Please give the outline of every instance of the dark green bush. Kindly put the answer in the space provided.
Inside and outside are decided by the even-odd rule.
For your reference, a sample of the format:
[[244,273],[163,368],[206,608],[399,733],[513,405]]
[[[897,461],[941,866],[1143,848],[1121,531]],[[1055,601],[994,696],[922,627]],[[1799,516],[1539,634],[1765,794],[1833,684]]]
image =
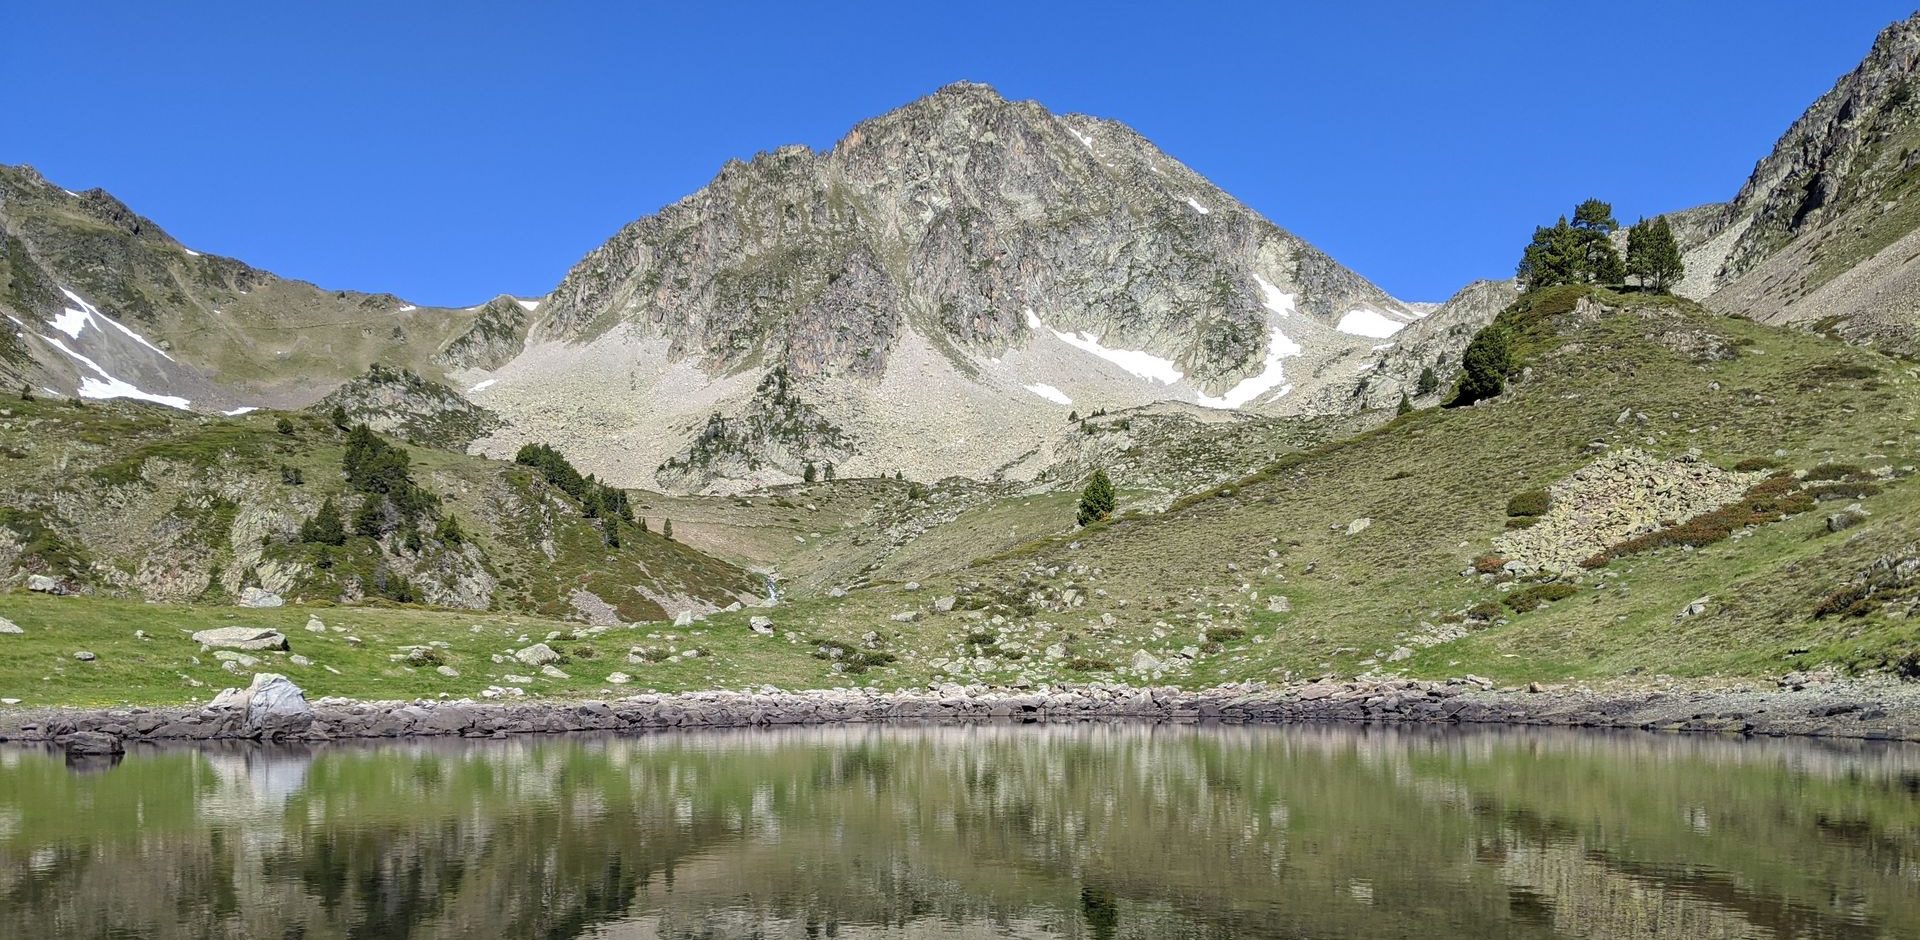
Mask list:
[[1505,605],[1516,612],[1525,612],[1533,610],[1543,603],[1560,600],[1577,594],[1578,588],[1573,584],[1561,582],[1538,584],[1539,585],[1512,592],[1504,600]]
[[1854,480],[1871,479],[1871,475],[1866,473],[1859,465],[1829,462],[1820,464],[1810,469],[1802,477],[1807,481],[1839,480],[1846,479]]
[[1511,517],[1540,516],[1547,512],[1551,496],[1545,488],[1535,488],[1520,492],[1511,497],[1506,508],[1507,515]]

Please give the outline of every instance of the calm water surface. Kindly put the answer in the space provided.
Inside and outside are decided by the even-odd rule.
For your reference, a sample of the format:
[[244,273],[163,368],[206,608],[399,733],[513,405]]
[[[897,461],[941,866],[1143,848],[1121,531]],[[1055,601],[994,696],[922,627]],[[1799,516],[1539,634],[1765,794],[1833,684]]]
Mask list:
[[1561,732],[1087,725],[847,728],[536,739],[137,751],[116,764],[75,765],[47,751],[0,748],[0,938],[884,937],[1213,938],[1920,938],[1920,750],[1902,747]]

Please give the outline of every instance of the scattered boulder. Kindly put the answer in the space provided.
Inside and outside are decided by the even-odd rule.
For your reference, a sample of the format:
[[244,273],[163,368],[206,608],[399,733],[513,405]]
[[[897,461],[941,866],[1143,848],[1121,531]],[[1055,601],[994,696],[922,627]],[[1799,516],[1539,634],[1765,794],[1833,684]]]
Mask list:
[[921,588],[921,584],[916,581],[908,581],[903,585],[903,589],[910,592],[919,590]]
[[234,650],[223,649],[214,651],[214,657],[220,661],[235,664],[240,667],[251,669],[258,665],[260,661],[255,657]]
[[514,652],[513,655],[516,660],[526,665],[538,667],[548,665],[557,662],[560,658],[559,654],[543,642],[534,644]]
[[623,672],[615,672],[608,675],[605,681],[614,685],[622,685],[630,683],[633,681],[631,676]]
[[550,663],[540,666],[540,670],[541,674],[549,678],[562,680],[571,678],[569,674]]
[[771,635],[775,632],[773,622],[770,618],[763,616],[752,616],[749,622],[749,626],[753,633],[764,635]]
[[110,756],[124,753],[124,745],[120,738],[109,733],[94,731],[81,731],[68,735],[59,742],[68,754],[87,756]]
[[935,600],[933,605],[935,610],[942,612],[949,612],[953,610],[957,603],[957,597],[953,596],[943,596]]
[[891,615],[890,619],[895,622],[910,623],[921,619],[921,612],[917,611],[906,611]]
[[7,634],[23,634],[24,630],[11,621],[4,618],[0,618],[0,635]]
[[305,626],[305,630],[312,633],[325,633],[327,629],[324,623],[316,617],[310,616]]
[[263,650],[284,650],[288,648],[288,639],[276,629],[253,627],[223,627],[195,632],[192,636],[193,641],[204,646],[252,651]]
[[248,587],[243,589],[238,600],[239,606],[251,608],[275,608],[283,606],[284,602],[283,598],[278,594],[259,587]]
[[1150,671],[1162,668],[1162,662],[1146,650],[1137,650],[1131,660],[1131,667],[1137,671]]
[[81,662],[92,662],[96,660],[96,655],[88,650],[77,651],[73,654],[75,659]]
[[259,733],[269,736],[305,731],[314,719],[314,711],[300,688],[283,675],[270,673],[260,673],[255,675],[249,689],[246,720],[249,728]]
[[66,583],[46,575],[33,574],[27,578],[27,587],[29,591],[63,596],[71,594],[72,590]]
[[449,678],[456,678],[460,677],[459,671],[453,667],[444,664],[436,667],[435,671],[440,675]]
[[1858,525],[1867,520],[1867,513],[1856,505],[1827,517],[1826,525],[1829,532],[1840,532]]
[[1268,612],[1277,613],[1291,612],[1291,603],[1289,598],[1283,595],[1272,595],[1267,600],[1266,608]]
[[257,673],[247,689],[229,688],[219,693],[207,707],[209,711],[239,713],[243,729],[253,736],[276,737],[305,732],[314,721],[315,713],[302,690],[285,676],[272,673]]
[[1703,596],[1692,601],[1681,611],[1677,614],[1675,619],[1683,619],[1700,615],[1706,611],[1711,600],[1711,596]]
[[1348,536],[1353,536],[1365,531],[1371,526],[1373,520],[1369,517],[1362,517],[1353,520],[1346,526],[1345,533]]
[[690,610],[683,610],[678,614],[673,622],[674,627],[687,627],[691,626],[694,620],[694,613]]

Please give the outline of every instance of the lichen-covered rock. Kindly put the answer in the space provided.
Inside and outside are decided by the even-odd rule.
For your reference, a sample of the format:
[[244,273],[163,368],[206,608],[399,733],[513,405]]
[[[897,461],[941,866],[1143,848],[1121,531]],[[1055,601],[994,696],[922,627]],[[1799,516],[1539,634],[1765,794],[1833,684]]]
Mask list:
[[192,634],[192,640],[204,646],[248,651],[265,650],[285,650],[289,646],[287,637],[275,629],[256,627],[223,627],[199,631]]
[[526,665],[539,667],[560,661],[560,655],[545,642],[533,644],[514,652],[513,656],[518,661]]

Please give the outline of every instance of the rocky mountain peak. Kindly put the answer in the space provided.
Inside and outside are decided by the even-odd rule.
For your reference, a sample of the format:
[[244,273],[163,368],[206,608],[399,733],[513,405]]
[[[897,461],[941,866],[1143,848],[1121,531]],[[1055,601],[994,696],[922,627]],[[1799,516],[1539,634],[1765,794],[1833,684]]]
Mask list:
[[1920,163],[1911,146],[1920,109],[1914,75],[1920,68],[1920,12],[1910,19],[1892,24],[1879,34],[1867,56],[1794,122],[1755,169],[1730,206],[1728,214],[1744,227],[1725,261],[1726,278],[1742,275],[1793,238],[1869,199]]

